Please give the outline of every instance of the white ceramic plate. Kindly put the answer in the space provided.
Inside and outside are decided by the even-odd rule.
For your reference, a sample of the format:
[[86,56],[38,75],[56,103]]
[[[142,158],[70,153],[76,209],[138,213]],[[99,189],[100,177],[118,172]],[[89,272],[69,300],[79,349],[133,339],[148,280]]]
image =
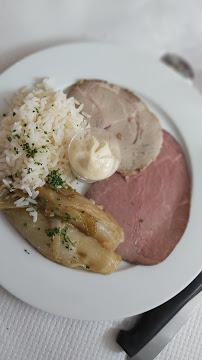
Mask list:
[[[54,78],[57,86],[63,89],[80,78],[100,78],[119,84],[132,90],[141,95],[160,119],[164,127],[176,137],[183,147],[186,153],[192,175],[192,202],[190,220],[184,236],[169,257],[159,265],[153,266],[133,266],[124,262],[116,272],[108,276],[67,268],[50,261],[43,257],[8,224],[3,215],[0,216],[0,284],[17,297],[29,304],[48,312],[72,318],[94,320],[121,318],[141,313],[155,307],[171,298],[188,285],[201,270],[202,266],[201,218],[202,210],[201,188],[202,180],[202,168],[201,164],[202,150],[202,100],[199,94],[177,74],[149,56],[144,56],[109,45],[83,43],[54,47],[35,54],[24,59],[10,68],[0,76],[0,112],[6,111],[6,104],[4,100],[24,85],[30,85],[42,78],[50,76]],[[30,254],[25,253],[24,249],[28,250]]]

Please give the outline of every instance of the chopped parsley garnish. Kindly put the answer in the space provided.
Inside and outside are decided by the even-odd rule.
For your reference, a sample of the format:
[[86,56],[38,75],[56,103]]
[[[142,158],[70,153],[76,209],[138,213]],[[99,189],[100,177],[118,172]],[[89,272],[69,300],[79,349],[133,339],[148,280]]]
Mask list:
[[30,152],[31,149],[29,143],[26,143],[24,140],[23,143],[23,150],[28,151],[26,152]]
[[61,174],[59,172],[60,169],[55,170],[51,171],[52,172],[48,175],[46,179],[46,183],[50,185],[51,186],[56,189],[57,188],[60,186],[61,187],[63,186],[64,182],[61,177]]
[[7,139],[10,143],[12,140],[12,138],[11,137],[7,137]]
[[90,269],[90,265],[89,267],[87,264],[86,269]]
[[38,165],[42,165],[42,163],[38,162],[34,162],[34,164]]
[[24,223],[24,227],[26,228],[27,227],[27,223]]
[[17,113],[13,112],[13,116],[17,115],[15,114]]
[[57,206],[56,209],[56,211],[59,211],[60,210],[60,206]]
[[27,174],[30,174],[32,170],[32,168],[28,168]]
[[38,227],[39,232],[40,231],[40,227]]
[[58,201],[62,199],[60,198],[59,196],[57,199]]
[[73,245],[74,245],[70,239],[67,235],[67,233],[66,235],[68,227],[67,227],[63,228],[63,229],[61,233],[63,235],[64,239],[62,242],[63,244],[67,245],[66,248],[70,248],[69,247],[68,241],[69,242]]
[[16,132],[18,130],[13,130],[13,132]]
[[140,217],[139,222],[143,222],[145,220],[141,218]]
[[15,146],[14,149],[17,155],[19,152],[18,150]]
[[39,113],[39,109],[37,108],[35,108],[36,112]]
[[47,134],[47,131],[44,131],[44,134]]
[[43,147],[41,148],[46,149],[46,146],[44,145],[41,146]]
[[24,251],[28,254],[30,254],[25,248]]
[[15,177],[18,178],[18,174],[16,172]]
[[49,140],[46,140],[46,142],[49,142]]
[[18,134],[17,134],[13,136],[13,139],[17,139],[16,138],[20,139],[20,135]]
[[48,202],[48,199],[46,197],[44,200],[44,206],[47,206]]
[[59,235],[60,233],[60,228],[58,227],[53,227],[55,228],[50,228],[45,230],[45,234],[46,233],[48,237],[52,237],[56,235],[56,234]]
[[23,139],[22,146],[23,150],[27,152],[26,157],[28,158],[32,157],[33,159],[35,155],[38,151],[37,148],[31,149],[30,144],[28,143],[24,140]]
[[70,215],[71,214],[65,213],[64,221],[69,222],[71,222],[72,218]]
[[8,115],[5,113],[3,113],[3,117],[6,117]]
[[11,179],[12,179],[12,175],[8,175],[7,177]]
[[51,243],[46,243],[46,245],[50,248],[51,247]]

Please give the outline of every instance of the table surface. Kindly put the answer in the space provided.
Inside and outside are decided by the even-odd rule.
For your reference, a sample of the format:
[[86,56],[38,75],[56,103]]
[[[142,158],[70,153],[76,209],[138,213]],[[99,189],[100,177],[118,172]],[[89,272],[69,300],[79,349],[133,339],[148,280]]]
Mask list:
[[[186,58],[191,64],[195,72],[194,85],[202,92],[202,0],[127,0],[97,0],[95,5],[95,0],[57,0],[23,0],[19,1],[11,0],[0,0],[0,73],[17,61],[34,52],[50,46],[78,41],[99,41],[133,48],[139,51],[149,52],[158,59],[166,52],[177,53]],[[24,303],[12,296],[0,286],[0,360],[83,360],[87,359],[106,360],[126,360],[126,355],[115,342],[116,336],[120,328],[130,329],[135,319],[130,318],[113,321],[90,322],[67,319],[43,312]],[[158,356],[155,360],[200,360],[202,356],[202,307],[201,305],[179,332]]]

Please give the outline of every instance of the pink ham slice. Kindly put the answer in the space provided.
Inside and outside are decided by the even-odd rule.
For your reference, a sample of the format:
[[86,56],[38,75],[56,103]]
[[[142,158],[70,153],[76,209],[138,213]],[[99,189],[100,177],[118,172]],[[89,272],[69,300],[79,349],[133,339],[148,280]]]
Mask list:
[[156,264],[164,260],[173,250],[185,231],[188,222],[190,209],[191,181],[185,156],[180,146],[174,138],[167,132],[163,130],[163,146],[159,155],[155,161],[139,174],[130,176],[127,182],[122,175],[116,173],[111,177],[106,180],[94,183],[86,195],[89,198],[94,199],[97,204],[102,204],[105,210],[111,214],[123,228],[125,239],[123,243],[119,245],[116,251],[125,260],[132,263],[151,265]]

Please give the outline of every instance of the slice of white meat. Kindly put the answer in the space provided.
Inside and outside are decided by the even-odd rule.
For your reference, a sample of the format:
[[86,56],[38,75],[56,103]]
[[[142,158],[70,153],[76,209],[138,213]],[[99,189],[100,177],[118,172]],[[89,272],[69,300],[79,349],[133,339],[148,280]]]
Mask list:
[[137,96],[131,92],[117,85],[111,84],[101,80],[81,80],[72,86],[67,93],[68,97],[72,96],[80,102],[84,104],[84,111],[90,115],[89,123],[93,127],[105,128],[112,132],[117,137],[121,151],[122,160],[118,171],[125,176],[136,173],[143,169],[153,161],[158,155],[160,151],[162,143],[162,129],[159,120]]

